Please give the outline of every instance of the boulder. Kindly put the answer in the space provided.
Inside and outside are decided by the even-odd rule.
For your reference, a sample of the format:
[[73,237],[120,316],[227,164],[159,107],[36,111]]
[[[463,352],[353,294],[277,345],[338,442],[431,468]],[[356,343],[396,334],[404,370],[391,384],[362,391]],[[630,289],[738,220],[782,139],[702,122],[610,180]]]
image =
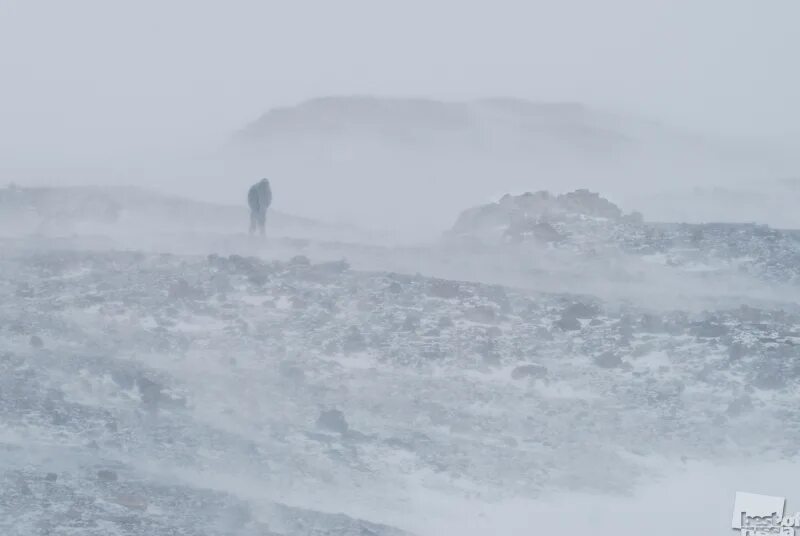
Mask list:
[[543,378],[547,376],[548,372],[547,368],[545,366],[537,364],[526,364],[514,368],[511,372],[511,378],[517,380],[527,378]]
[[344,434],[350,429],[343,413],[339,410],[335,409],[330,410],[325,410],[321,412],[316,422],[316,426],[321,429],[326,431]]
[[560,319],[554,324],[559,328],[564,331],[575,331],[579,330],[583,327],[580,322],[576,317],[572,316],[562,315]]
[[621,358],[615,353],[611,351],[606,351],[593,358],[594,363],[599,367],[604,368],[618,368],[623,366],[623,362]]

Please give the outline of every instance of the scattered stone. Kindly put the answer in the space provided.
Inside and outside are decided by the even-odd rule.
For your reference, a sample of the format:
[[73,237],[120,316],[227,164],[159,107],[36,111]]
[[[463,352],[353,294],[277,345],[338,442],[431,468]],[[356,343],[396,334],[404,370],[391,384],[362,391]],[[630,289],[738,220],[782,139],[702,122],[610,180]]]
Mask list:
[[58,476],[56,473],[48,472],[45,477],[45,481],[50,482],[56,482],[58,478]]
[[305,378],[305,374],[303,369],[289,362],[284,361],[280,363],[279,367],[279,371],[281,375],[290,380],[296,382],[302,382]]
[[712,321],[703,321],[692,324],[690,332],[694,335],[703,338],[712,338],[724,336],[728,334],[728,330],[726,326]]
[[474,342],[474,349],[477,354],[481,356],[485,364],[492,366],[500,365],[501,359],[496,341],[492,338],[481,338]]
[[749,411],[753,408],[753,403],[751,397],[745,394],[737,397],[729,403],[725,413],[728,415],[734,417],[741,415]]
[[173,300],[188,300],[199,299],[203,297],[202,291],[194,288],[184,279],[180,279],[171,285],[168,294],[169,298]]
[[635,334],[634,328],[633,321],[629,315],[623,315],[620,320],[618,324],[618,330],[621,344],[629,344],[633,338]]
[[553,335],[550,330],[544,327],[538,327],[535,332],[537,338],[546,341],[551,341],[554,339]]
[[606,351],[599,355],[594,358],[594,363],[598,366],[602,368],[614,368],[621,367],[623,363],[622,359],[615,353],[611,351]]
[[505,288],[499,285],[492,285],[484,289],[482,295],[488,299],[498,307],[500,312],[504,314],[510,313],[512,309],[510,300],[506,292]]
[[546,367],[538,364],[528,364],[526,365],[522,365],[517,367],[512,370],[511,375],[512,379],[518,380],[525,378],[543,378],[547,376],[548,371]]
[[346,353],[352,353],[364,351],[366,348],[366,342],[360,331],[356,326],[352,326],[348,330],[342,342],[342,350]]
[[743,343],[735,342],[729,346],[728,351],[729,360],[736,361],[747,355],[747,348]]
[[291,267],[307,267],[311,265],[311,262],[307,256],[303,255],[298,255],[291,258],[287,264]]
[[641,328],[643,332],[650,333],[661,333],[665,331],[665,325],[662,317],[656,315],[650,314],[644,314],[641,319]]
[[786,384],[786,378],[782,371],[776,367],[764,367],[756,373],[753,379],[752,384],[759,389],[766,390],[773,390],[783,388]]
[[147,510],[148,504],[147,500],[141,497],[133,495],[120,495],[115,498],[114,502],[120,505],[133,510],[142,511],[142,512]]
[[321,429],[342,434],[344,434],[348,431],[349,427],[344,415],[340,410],[334,409],[330,410],[326,410],[321,412],[316,422],[316,426]]
[[417,330],[421,327],[421,319],[419,314],[411,312],[407,314],[404,321],[402,326],[402,330],[408,332],[413,332]]
[[162,398],[162,391],[163,387],[159,384],[145,377],[139,377],[137,380],[137,387],[141,395],[142,401],[146,408],[157,409]]
[[387,288],[388,291],[395,294],[398,294],[402,292],[402,286],[396,281],[392,281]]
[[600,311],[598,306],[591,305],[580,302],[576,302],[567,307],[563,313],[563,316],[573,317],[579,319],[591,319],[598,315]]
[[446,328],[453,327],[454,323],[452,319],[448,316],[441,316],[438,321],[438,327],[443,329]]
[[33,493],[30,487],[24,478],[20,477],[16,481],[17,486],[17,490],[19,494],[24,495],[32,495]]
[[478,323],[489,324],[497,321],[497,314],[494,308],[490,306],[481,305],[468,309],[464,312],[464,316],[467,320]]
[[264,269],[254,269],[247,274],[247,280],[252,284],[258,286],[264,286],[269,282],[270,278],[270,274],[268,270]]
[[560,329],[566,331],[572,331],[581,330],[582,326],[579,320],[572,316],[563,316],[554,324]]
[[457,281],[441,280],[436,279],[430,282],[428,286],[428,294],[435,297],[446,299],[452,299],[460,297],[462,294],[461,286]]
[[119,479],[117,473],[111,470],[99,470],[97,473],[97,477],[99,481],[106,482],[115,482]]
[[30,346],[36,349],[40,349],[44,347],[44,343],[42,339],[38,336],[36,335],[32,335],[29,340]]

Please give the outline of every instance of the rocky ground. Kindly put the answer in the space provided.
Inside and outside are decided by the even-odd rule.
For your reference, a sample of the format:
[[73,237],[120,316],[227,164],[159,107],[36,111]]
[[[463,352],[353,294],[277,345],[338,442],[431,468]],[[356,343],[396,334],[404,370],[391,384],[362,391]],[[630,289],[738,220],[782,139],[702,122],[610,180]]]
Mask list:
[[618,207],[598,194],[584,190],[577,191],[555,196],[547,192],[528,193],[517,196],[506,195],[501,200],[464,211],[446,236],[446,241],[481,248],[513,247],[541,257],[560,253],[557,263],[561,267],[567,254],[584,261],[588,258],[602,258],[625,255],[627,264],[641,260],[653,264],[665,265],[682,272],[704,272],[718,276],[745,276],[762,283],[797,285],[800,281],[800,231],[782,230],[754,223],[671,224],[647,222],[637,212],[626,214]]
[[[563,492],[623,496],[695,464],[754,460],[793,463],[800,443],[797,386],[800,370],[800,242],[799,233],[752,224],[656,224],[584,190],[556,196],[539,191],[465,211],[445,237],[405,246],[378,235],[306,222],[277,218],[267,238],[237,234],[238,210],[171,200],[156,203],[115,193],[111,221],[106,221],[108,192],[72,190],[62,233],[43,232],[38,221],[58,192],[26,197],[24,226],[0,236],[0,529],[2,534],[359,535],[439,534],[454,516],[496,530],[482,508],[505,501],[540,501]],[[430,523],[449,500],[457,513]],[[19,190],[9,188],[3,200],[13,205]]]
[[398,534],[412,527],[403,521],[422,490],[491,501],[506,497],[536,497],[566,489],[626,494],[666,464],[702,459],[792,459],[800,443],[796,382],[800,374],[800,309],[788,304],[758,305],[743,303],[706,311],[662,308],[571,293],[547,293],[513,287],[355,268],[344,262],[312,262],[303,256],[277,262],[236,255],[193,255],[10,248],[0,259],[0,416],[0,499],[3,534],[331,534]]

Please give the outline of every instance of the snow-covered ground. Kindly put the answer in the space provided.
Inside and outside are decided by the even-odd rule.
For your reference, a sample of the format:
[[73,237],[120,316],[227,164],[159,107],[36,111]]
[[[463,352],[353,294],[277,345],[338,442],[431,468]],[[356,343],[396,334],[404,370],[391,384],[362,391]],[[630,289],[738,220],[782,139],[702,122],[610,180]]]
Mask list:
[[[667,247],[661,235],[643,243],[637,235],[588,255],[579,248],[436,241],[414,246],[294,235],[282,228],[263,238],[234,233],[170,229],[160,234],[116,227],[101,234],[5,235],[0,256],[0,523],[1,534],[244,534],[422,534],[728,534],[735,490],[787,496],[790,509],[799,492],[791,477],[800,442],[798,395],[800,324],[792,237],[755,228],[673,230]],[[703,247],[682,247],[683,234]]]

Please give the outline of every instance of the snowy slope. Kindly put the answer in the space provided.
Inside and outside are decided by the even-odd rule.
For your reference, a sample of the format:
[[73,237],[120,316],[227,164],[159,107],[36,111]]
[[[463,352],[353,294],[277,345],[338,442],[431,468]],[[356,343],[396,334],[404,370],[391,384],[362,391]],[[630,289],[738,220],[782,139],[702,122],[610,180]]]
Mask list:
[[797,343],[800,339],[800,312],[743,307],[702,314],[652,311],[640,306],[610,306],[594,298],[526,292],[495,286],[351,269],[344,263],[311,264],[304,258],[268,263],[245,257],[150,255],[137,253],[21,252],[4,254],[0,323],[3,342],[1,398],[3,503],[12,505],[4,534],[24,534],[62,526],[88,534],[202,533],[206,534],[396,534],[384,524],[413,531],[421,520],[406,515],[420,493],[491,502],[505,498],[535,498],[558,491],[629,492],[661,471],[652,460],[738,460],[757,456],[780,459],[796,455],[800,430],[785,423],[796,422]]

